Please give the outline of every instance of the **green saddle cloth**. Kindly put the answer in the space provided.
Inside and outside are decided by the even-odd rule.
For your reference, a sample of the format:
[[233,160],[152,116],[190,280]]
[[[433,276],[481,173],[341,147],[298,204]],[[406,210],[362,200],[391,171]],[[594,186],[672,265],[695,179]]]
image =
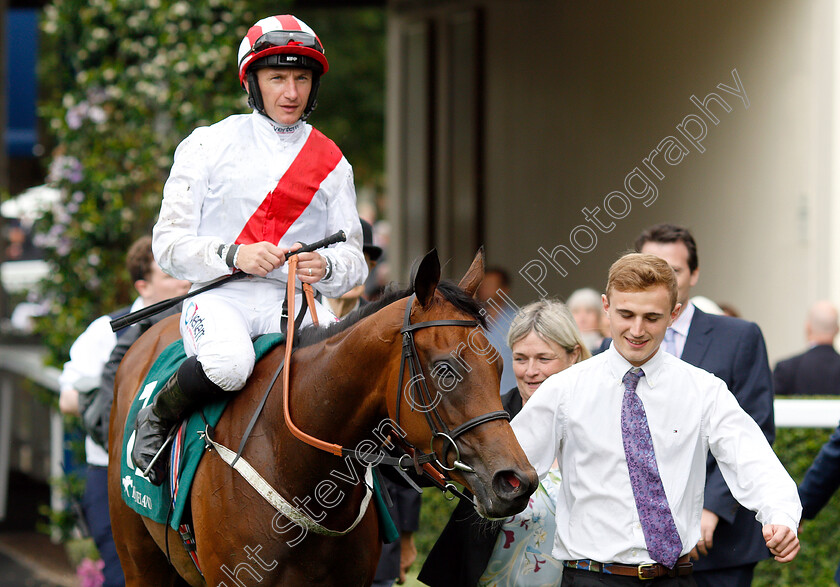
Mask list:
[[[188,501],[191,485],[200,460],[206,451],[204,438],[205,422],[212,427],[217,424],[230,398],[205,405],[201,411],[193,413],[181,428],[170,454],[170,472],[161,486],[155,486],[144,477],[139,469],[135,469],[129,459],[134,440],[134,424],[139,410],[152,402],[155,396],[175,372],[186,358],[183,342],[179,339],[168,346],[157,359],[147,375],[140,392],[130,407],[123,437],[123,457],[120,468],[123,501],[136,512],[161,524],[168,523],[173,529],[178,530]],[[374,476],[374,499],[380,523],[380,530],[386,542],[392,542],[400,537],[384,503],[376,474]],[[253,343],[257,361],[272,349],[285,341],[285,335],[277,333],[262,336]]]

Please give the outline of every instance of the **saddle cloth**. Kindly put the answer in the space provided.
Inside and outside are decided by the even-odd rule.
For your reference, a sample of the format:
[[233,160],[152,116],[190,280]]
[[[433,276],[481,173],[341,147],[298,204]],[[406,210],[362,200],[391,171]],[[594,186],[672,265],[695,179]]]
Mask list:
[[[139,469],[135,469],[130,461],[136,417],[141,408],[151,403],[158,392],[186,358],[183,342],[179,339],[168,346],[157,359],[147,375],[139,393],[130,407],[123,438],[123,458],[120,466],[123,501],[138,513],[162,524],[168,523],[172,528],[177,530],[184,512],[194,474],[205,451],[204,433],[205,421],[212,427],[218,423],[230,397],[204,406],[202,410],[191,414],[182,424],[170,455],[171,473],[161,486],[155,486],[143,477]],[[258,360],[273,348],[285,340],[284,334],[267,334],[254,341],[255,354]]]

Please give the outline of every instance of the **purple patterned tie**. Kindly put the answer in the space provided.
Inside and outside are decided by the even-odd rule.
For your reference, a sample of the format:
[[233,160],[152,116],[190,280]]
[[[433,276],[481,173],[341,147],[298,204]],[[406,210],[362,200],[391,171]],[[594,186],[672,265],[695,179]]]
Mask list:
[[630,369],[622,379],[625,389],[622,405],[621,422],[623,443],[636,505],[649,554],[656,561],[670,568],[674,567],[681,553],[682,545],[667,499],[659,473],[645,411],[642,401],[635,392],[639,380],[645,373],[640,369]]

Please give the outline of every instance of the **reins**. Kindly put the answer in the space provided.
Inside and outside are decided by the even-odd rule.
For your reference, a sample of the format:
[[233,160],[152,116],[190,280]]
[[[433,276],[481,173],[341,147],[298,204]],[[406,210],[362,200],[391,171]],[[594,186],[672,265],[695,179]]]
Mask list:
[[[287,337],[285,356],[279,367],[243,436],[238,452],[234,452],[213,440],[210,427],[206,425],[204,433],[205,443],[215,449],[220,458],[235,470],[276,510],[297,525],[324,536],[343,536],[354,530],[364,517],[373,494],[373,473],[371,467],[367,467],[364,479],[366,490],[357,515],[353,522],[344,530],[332,530],[320,524],[305,511],[289,502],[241,456],[244,446],[276,380],[280,370],[284,371],[284,415],[287,425],[295,436],[307,443],[317,442],[319,448],[332,446],[306,434],[294,425],[291,419],[288,407],[289,369],[294,333],[297,327],[297,320],[291,322]],[[289,260],[287,287],[287,315],[294,316],[295,289],[294,282],[297,263],[297,256]],[[302,287],[314,324],[319,325],[311,285],[304,283]]]
[[[285,423],[293,435],[303,442],[321,450],[337,456],[342,456],[343,449],[340,445],[332,444],[316,438],[300,430],[294,423],[291,418],[289,402],[291,357],[294,337],[296,328],[288,328],[286,342],[283,375],[283,398]],[[295,290],[295,272],[298,258],[294,257],[289,262],[287,286],[288,314],[294,316]],[[312,314],[313,323],[317,325],[317,315],[314,308],[314,300],[312,296],[312,288],[307,284],[303,284],[304,292]]]

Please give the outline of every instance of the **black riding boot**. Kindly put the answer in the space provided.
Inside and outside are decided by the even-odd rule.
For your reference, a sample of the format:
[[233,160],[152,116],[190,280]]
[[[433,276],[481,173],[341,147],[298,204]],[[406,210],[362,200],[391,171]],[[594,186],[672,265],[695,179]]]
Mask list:
[[[135,440],[131,456],[136,468],[145,471],[163,445],[172,427],[179,423],[184,417],[196,409],[219,398],[225,392],[207,377],[201,365],[194,356],[186,359],[175,374],[165,384],[152,403],[139,411],[135,425]],[[148,474],[149,480],[155,485],[161,485],[165,478],[168,462],[168,451],[163,451]]]

